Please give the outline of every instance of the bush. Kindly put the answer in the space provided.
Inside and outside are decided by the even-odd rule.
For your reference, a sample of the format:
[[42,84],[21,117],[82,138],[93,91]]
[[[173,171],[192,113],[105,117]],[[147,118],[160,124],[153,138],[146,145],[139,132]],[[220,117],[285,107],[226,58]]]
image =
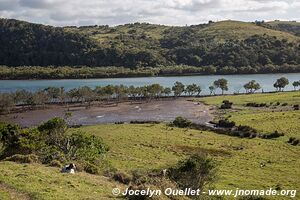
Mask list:
[[298,145],[300,143],[299,139],[297,139],[294,137],[290,137],[288,143],[289,143],[294,146]]
[[113,176],[113,178],[114,180],[124,184],[129,184],[132,179],[132,177],[127,174],[123,172],[116,172]]
[[265,103],[261,103],[249,102],[251,103],[247,103],[246,106],[247,107],[267,107],[267,104]]
[[233,103],[227,100],[224,100],[223,103],[220,108],[223,109],[231,109],[233,104]]
[[[108,149],[104,144],[100,138],[95,136],[86,134],[79,132],[67,134],[67,126],[63,119],[55,118],[43,124],[37,128],[31,129],[20,129],[19,127],[6,124],[0,124],[1,141],[3,141],[3,151],[1,157],[7,157],[11,156],[11,159],[21,160],[23,162],[35,162],[31,154],[37,155],[40,161],[45,164],[54,164],[55,161],[63,162],[78,161],[87,162],[92,164],[96,162],[100,155],[104,154]],[[14,154],[25,154],[24,156],[16,155]]]
[[205,155],[195,154],[187,159],[180,162],[174,167],[170,168],[170,178],[176,182],[180,188],[185,188],[200,189],[200,190],[206,185],[214,180],[215,174],[215,164],[212,159],[209,158]]
[[177,116],[173,122],[173,125],[180,128],[186,128],[191,126],[192,124],[193,123],[189,120],[185,118],[179,116],[178,118]]
[[280,132],[276,131],[270,134],[265,134],[261,135],[261,138],[266,139],[270,139],[277,138],[285,135],[282,133],[278,133]]
[[282,106],[287,106],[289,104],[287,103],[283,103]]
[[99,168],[95,165],[91,163],[87,162],[88,163],[84,163],[83,170],[88,173],[93,174],[98,174],[100,173]]
[[231,121],[231,122],[227,120],[219,120],[218,125],[219,127],[228,128],[233,128],[235,126],[235,122]]
[[293,106],[294,110],[299,110],[300,108],[299,104],[297,104]]
[[25,155],[17,154],[12,156],[11,156],[4,159],[6,161],[11,161],[19,163],[38,163],[39,161],[39,160],[38,156],[37,156],[33,154]]

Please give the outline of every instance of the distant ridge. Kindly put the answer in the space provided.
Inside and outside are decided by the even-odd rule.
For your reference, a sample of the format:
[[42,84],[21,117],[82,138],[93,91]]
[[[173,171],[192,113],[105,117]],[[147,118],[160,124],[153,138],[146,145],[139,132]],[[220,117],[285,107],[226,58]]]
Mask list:
[[299,45],[300,23],[275,21],[269,22],[256,22],[224,21],[181,27],[139,23],[121,25],[113,27],[106,26],[60,27],[47,26],[11,19],[0,19],[0,65],[17,66],[122,66],[131,68],[180,65],[201,66],[214,66],[219,68],[234,67],[232,68],[250,67],[255,68],[263,66],[294,66],[300,64],[300,49]]

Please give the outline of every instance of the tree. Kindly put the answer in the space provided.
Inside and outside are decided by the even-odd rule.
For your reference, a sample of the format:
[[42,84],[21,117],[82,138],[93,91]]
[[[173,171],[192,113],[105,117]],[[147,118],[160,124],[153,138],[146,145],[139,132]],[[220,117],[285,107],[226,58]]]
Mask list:
[[167,87],[165,89],[164,87],[163,93],[166,95],[164,96],[169,96],[172,92],[171,88]]
[[224,91],[228,91],[228,81],[226,79],[222,78],[220,79],[219,79],[215,81],[214,80],[214,84],[215,88],[220,88],[222,92],[222,96],[224,93]]
[[247,83],[243,86],[245,89],[247,94],[248,93],[253,93],[261,88],[260,84],[258,83],[254,80],[251,81]]
[[172,86],[172,90],[173,92],[175,97],[182,96],[180,95],[184,92],[185,88],[184,84],[181,84],[183,83],[177,81],[177,83],[176,81],[173,87]]
[[300,84],[300,81],[294,81],[292,84],[294,88],[294,90],[296,90],[298,86],[299,88]]
[[0,111],[1,113],[10,112],[11,109],[15,106],[14,102],[14,98],[12,94],[8,93],[0,93]]
[[44,105],[49,101],[49,97],[45,91],[44,90],[40,90],[40,91],[35,92],[32,98],[34,106],[35,105]]
[[189,96],[193,96],[197,91],[197,87],[199,87],[195,84],[190,84],[192,85],[187,85],[185,90],[188,95]]
[[52,101],[58,98],[60,94],[60,88],[54,87],[49,87],[44,90],[46,91],[48,96],[49,96],[50,101]]
[[213,86],[209,86],[210,94],[211,95],[213,95],[214,94],[215,96],[215,88],[216,90],[215,86],[211,85]]
[[277,80],[274,84],[273,86],[279,91],[283,91],[284,88],[289,84],[289,80],[287,78],[283,77],[282,77],[278,79]]
[[15,103],[16,105],[21,104],[30,104],[32,101],[32,95],[33,97],[32,93],[26,90],[22,89],[23,90],[18,90],[15,92],[15,96],[14,97]]
[[78,93],[81,99],[82,99],[82,103],[84,102],[88,102],[88,106],[90,106],[92,101],[94,100],[95,94],[93,90],[89,87],[87,86],[83,86],[85,87],[82,87],[78,89]]

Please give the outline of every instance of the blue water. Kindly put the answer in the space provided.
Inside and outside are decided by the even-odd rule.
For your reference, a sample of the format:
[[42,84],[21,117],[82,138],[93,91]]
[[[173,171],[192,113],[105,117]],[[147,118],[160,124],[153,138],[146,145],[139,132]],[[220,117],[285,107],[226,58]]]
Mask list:
[[115,85],[119,85],[121,84],[129,86],[132,85],[137,86],[141,86],[150,84],[154,83],[158,83],[165,87],[171,87],[176,81],[180,81],[184,84],[190,84],[194,83],[201,86],[203,91],[202,94],[208,94],[209,92],[208,87],[216,80],[220,78],[224,78],[228,80],[229,84],[229,91],[226,93],[240,92],[244,92],[243,85],[251,80],[255,80],[259,82],[265,92],[270,91],[274,91],[273,85],[276,80],[281,77],[285,77],[289,79],[290,83],[284,90],[293,90],[292,82],[300,80],[300,73],[291,73],[289,74],[267,74],[245,75],[216,75],[194,76],[187,76],[165,77],[153,77],[131,78],[124,78],[102,79],[82,79],[72,80],[68,79],[58,80],[0,80],[0,92],[10,92],[15,91],[19,89],[24,89],[32,91],[35,91],[49,87],[63,87],[67,90],[78,87],[87,86],[94,88],[97,86],[104,86],[110,84]]

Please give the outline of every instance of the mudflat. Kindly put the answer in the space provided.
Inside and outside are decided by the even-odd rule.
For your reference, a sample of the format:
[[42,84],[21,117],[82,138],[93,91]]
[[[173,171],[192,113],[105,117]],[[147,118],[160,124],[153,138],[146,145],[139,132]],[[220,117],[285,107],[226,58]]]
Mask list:
[[175,117],[180,116],[187,118],[196,123],[204,124],[213,119],[210,107],[200,103],[196,103],[187,98],[180,98],[176,99],[153,100],[149,102],[125,102],[116,104],[106,105],[95,104],[88,108],[84,106],[59,106],[57,105],[48,107],[44,109],[34,110],[18,113],[14,113],[0,116],[0,121],[19,124],[24,127],[30,127],[35,126],[54,117],[64,117],[66,112],[71,112],[72,116],[68,120],[70,124],[92,125],[95,124],[103,124],[120,122],[141,121],[154,121],[169,122],[175,119]]

